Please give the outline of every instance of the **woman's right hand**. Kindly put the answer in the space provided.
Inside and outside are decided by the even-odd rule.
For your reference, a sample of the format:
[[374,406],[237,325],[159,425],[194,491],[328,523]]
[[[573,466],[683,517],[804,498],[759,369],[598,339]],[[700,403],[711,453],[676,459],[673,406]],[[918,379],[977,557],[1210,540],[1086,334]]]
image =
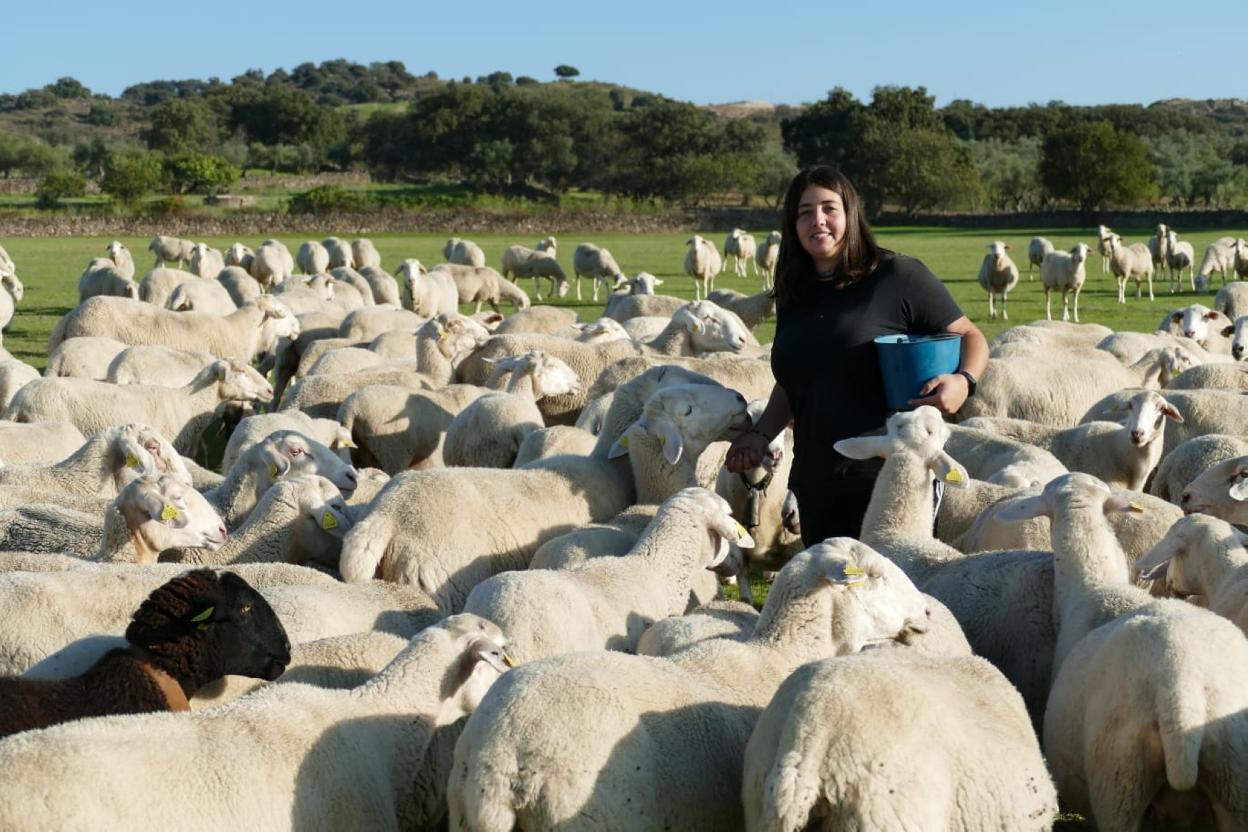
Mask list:
[[756,468],[762,464],[769,447],[769,442],[759,431],[749,431],[739,436],[732,442],[725,459],[725,466],[730,473],[738,473]]

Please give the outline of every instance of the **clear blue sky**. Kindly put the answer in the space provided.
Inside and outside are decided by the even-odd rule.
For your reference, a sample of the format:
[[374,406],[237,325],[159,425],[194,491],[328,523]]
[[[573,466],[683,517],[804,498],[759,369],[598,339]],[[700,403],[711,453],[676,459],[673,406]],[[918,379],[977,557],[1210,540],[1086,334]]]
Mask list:
[[131,83],[159,79],[231,77],[253,67],[266,71],[341,57],[362,63],[398,59],[417,75],[433,69],[443,78],[474,77],[498,70],[550,80],[554,66],[565,62],[579,68],[583,79],[608,80],[703,104],[753,99],[792,104],[819,100],[836,84],[865,99],[876,84],[924,85],[942,105],[957,97],[995,106],[1062,100],[1074,104],[1151,102],[1163,98],[1248,98],[1248,74],[1242,53],[1248,41],[1248,5],[1242,0],[1102,2],[1098,0],[918,2],[903,0],[748,4],[700,0],[577,2],[358,0],[354,2],[235,0],[196,3],[78,0],[56,2],[17,0],[6,5],[0,92],[19,92],[69,74],[95,90],[115,95]]

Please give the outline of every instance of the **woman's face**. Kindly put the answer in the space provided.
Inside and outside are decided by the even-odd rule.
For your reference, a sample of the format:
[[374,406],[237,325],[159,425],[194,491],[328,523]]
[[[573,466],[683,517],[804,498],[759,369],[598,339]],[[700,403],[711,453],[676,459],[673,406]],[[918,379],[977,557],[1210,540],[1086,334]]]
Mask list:
[[810,254],[818,271],[826,271],[832,268],[843,244],[846,222],[841,196],[833,190],[816,185],[810,185],[805,189],[800,198],[797,214],[796,229],[797,236],[804,250]]

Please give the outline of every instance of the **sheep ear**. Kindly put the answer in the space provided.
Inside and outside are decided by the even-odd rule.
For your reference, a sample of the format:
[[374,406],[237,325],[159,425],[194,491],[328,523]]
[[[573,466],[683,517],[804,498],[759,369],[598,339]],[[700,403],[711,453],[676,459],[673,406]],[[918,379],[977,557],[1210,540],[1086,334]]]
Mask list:
[[1108,497],[1105,502],[1103,508],[1105,514],[1118,513],[1125,513],[1140,514],[1145,513],[1144,507],[1140,504],[1133,501],[1129,498],[1121,495],[1113,494]]
[[638,423],[635,422],[634,425],[630,426],[611,446],[608,452],[608,458],[613,459],[628,455],[629,451],[629,434]]
[[1168,418],[1177,423],[1184,423],[1184,418],[1174,405],[1163,399],[1159,410]]
[[1168,567],[1176,553],[1174,548],[1168,545],[1164,546],[1160,542],[1146,553],[1135,563],[1134,567],[1138,572],[1140,577],[1147,580],[1154,580],[1165,577],[1168,571]]
[[843,561],[837,560],[828,565],[825,577],[831,583],[843,586],[854,586],[865,582],[868,576],[866,571],[856,565]]
[[270,480],[276,481],[289,472],[291,465],[289,460],[271,443],[266,443],[261,453],[261,457],[266,464]]
[[968,487],[970,478],[966,468],[955,460],[948,454],[942,450],[928,464],[940,480],[948,485],[959,488]]
[[687,329],[694,334],[701,334],[705,328],[703,323],[697,317],[691,317],[687,322]]
[[190,622],[197,624],[197,630],[207,630],[210,626],[212,622],[212,618],[215,612],[215,606],[209,606],[191,618]]
[[1228,325],[1221,330],[1221,335],[1224,337],[1231,337],[1234,332],[1234,325]]
[[151,520],[163,520],[162,515],[166,506],[163,496],[152,480],[144,483],[135,499],[136,506]]
[[994,512],[994,516],[998,519],[1010,522],[1019,522],[1042,516],[1052,517],[1052,506],[1043,494],[1023,499]]
[[834,443],[833,448],[839,453],[849,458],[862,460],[874,458],[887,458],[891,449],[887,436],[866,436],[862,437],[854,437],[840,440]]
[[214,363],[214,372],[217,380],[222,382],[227,379],[229,372],[229,363],[223,360],[220,360]]
[[[664,458],[669,464],[674,465],[680,460],[683,452],[683,438],[675,426],[666,422],[659,424],[657,434]],[[654,433],[653,429],[649,432]]]
[[1238,501],[1244,501],[1248,500],[1248,478],[1240,477],[1231,485],[1228,491],[1229,496]]
[[725,543],[732,542],[742,549],[753,548],[755,545],[755,541],[744,526],[729,514],[716,512],[711,520],[711,528]]
[[133,470],[138,474],[152,474],[157,473],[154,457],[141,445],[133,439],[127,436],[122,438],[119,449],[119,454],[123,458],[125,467]]

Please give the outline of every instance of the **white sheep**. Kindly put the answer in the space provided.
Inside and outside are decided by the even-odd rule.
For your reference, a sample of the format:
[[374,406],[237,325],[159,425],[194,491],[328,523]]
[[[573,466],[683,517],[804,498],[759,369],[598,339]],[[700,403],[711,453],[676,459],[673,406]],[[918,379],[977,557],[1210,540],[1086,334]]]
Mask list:
[[572,308],[543,305],[519,311],[507,317],[490,331],[496,334],[519,333],[538,333],[570,335],[569,328],[578,327],[576,311]]
[[354,256],[351,244],[339,238],[330,236],[322,241],[322,245],[329,256],[329,269],[345,267],[354,268]]
[[714,244],[698,235],[687,241],[688,250],[684,262],[684,271],[695,281],[695,301],[707,297],[714,287],[714,278],[721,269],[722,259],[718,250]]
[[757,276],[757,264],[753,262],[757,252],[757,244],[755,239],[752,235],[740,228],[733,228],[725,239],[724,248],[724,258],[719,271],[724,271],[727,267],[727,258],[731,256],[734,260],[734,269],[738,277],[743,278],[747,277],[747,267],[754,267]]
[[59,422],[44,422],[29,424],[0,421],[0,459],[7,465],[48,464],[57,462],[67,457],[83,445],[86,439],[78,429],[69,423]]
[[166,309],[177,311],[193,311],[208,315],[223,316],[236,312],[238,306],[224,286],[214,279],[183,283],[176,288],[164,305]]
[[372,240],[367,238],[358,238],[350,242],[353,262],[352,268],[359,270],[369,266],[377,268],[381,267],[381,256]]
[[410,258],[403,261],[394,276],[402,287],[402,307],[424,317],[430,318],[442,314],[453,314],[458,312],[459,298],[458,287],[448,271],[440,270],[429,271],[416,259]]
[[254,252],[251,248],[240,242],[235,242],[225,250],[223,257],[224,267],[237,267],[250,274],[250,268],[254,258]]
[[763,277],[763,288],[770,290],[774,283],[775,272],[779,258],[779,250],[782,237],[780,231],[771,231],[758,248],[756,255],[756,262]]
[[1248,313],[1248,282],[1237,281],[1228,284],[1219,289],[1214,299],[1214,309],[1224,314],[1229,318],[1234,320]]
[[1195,288],[1194,270],[1195,266],[1194,248],[1190,242],[1179,240],[1176,232],[1172,228],[1168,233],[1168,241],[1166,262],[1170,270],[1170,290],[1172,294],[1182,288],[1183,271],[1188,270],[1193,292]]
[[976,656],[931,656],[915,648],[870,651],[802,666],[784,682],[758,720],[745,753],[742,794],[747,830],[799,830],[822,824],[844,828],[916,830],[965,829],[1049,830],[1058,809],[1057,796],[1020,695],[990,663]]
[[[1248,438],[1224,434],[1215,433],[1188,439],[1179,444],[1162,457],[1148,492],[1176,505],[1180,503],[1182,493],[1189,483],[1207,469],[1227,459],[1248,455]],[[0,458],[4,458],[4,452],[0,449]]]
[[989,294],[989,307],[990,319],[996,320],[995,297],[999,294],[1001,298],[1002,318],[1008,321],[1008,312],[1006,306],[1008,292],[1017,284],[1019,277],[1018,267],[1006,252],[1011,247],[1002,241],[995,241],[988,246],[990,252],[983,258],[977,279],[981,288]]
[[1041,267],[1046,255],[1055,251],[1054,245],[1048,240],[1042,237],[1034,237],[1029,241],[1028,252],[1028,279],[1032,281],[1032,267]]
[[775,317],[777,302],[768,290],[752,295],[746,295],[731,289],[719,289],[710,293],[709,300],[737,315],[748,328],[752,330],[765,321]]
[[926,602],[898,569],[864,545],[846,538],[834,538],[797,556],[779,575],[751,637],[744,642],[722,639],[707,640],[666,659],[609,652],[563,654],[528,664],[504,676],[482,702],[457,743],[448,794],[451,828],[463,830],[512,829],[521,818],[538,817],[551,827],[576,826],[598,817],[619,828],[741,829],[744,821],[739,795],[744,751],[759,710],[794,668],[809,661],[857,652],[865,645],[928,628]]
[[320,242],[309,239],[301,244],[296,255],[296,263],[301,273],[311,275],[321,274],[329,271],[330,256],[328,252]]
[[1118,290],[1118,303],[1125,303],[1125,288],[1128,280],[1134,280],[1137,288],[1137,299],[1141,297],[1141,281],[1146,278],[1148,282],[1150,301],[1154,300],[1153,287],[1154,263],[1148,248],[1144,244],[1136,243],[1124,248],[1121,237],[1115,234],[1110,237],[1111,267],[1116,279]]
[[533,351],[517,357],[501,359],[494,364],[496,371],[509,376],[504,392],[483,395],[465,407],[446,425],[443,452],[444,463],[449,466],[464,466],[506,468],[512,467],[521,444],[527,435],[544,427],[537,401],[547,396],[563,395],[579,390],[580,380],[564,361],[539,351]]
[[[1163,456],[1185,440],[1209,434],[1239,434],[1248,416],[1248,397],[1237,391],[1215,390],[1174,390],[1166,390],[1166,398],[1178,411],[1183,418],[1182,422],[1168,421],[1164,438]],[[1113,420],[1131,396],[1135,395],[1136,390],[1122,390],[1104,397],[1095,404],[1079,419],[1080,423],[1102,420]]]
[[[306,827],[335,822],[354,828],[387,829],[420,811],[411,784],[417,779],[435,727],[450,724],[471,711],[510,664],[503,635],[493,625],[470,616],[457,616],[424,631],[377,676],[349,692],[296,684],[274,685],[205,713],[134,715],[82,721],[13,737],[0,750],[8,776],[0,786],[0,826],[31,825],[63,829],[88,816],[94,824],[212,829],[244,823],[257,828]],[[159,796],[135,784],[169,770],[214,772],[213,778],[173,777]],[[99,789],[82,795],[82,782],[99,783]],[[127,765],[116,765],[123,747]]]
[[1236,265],[1236,246],[1233,238],[1226,238],[1210,243],[1205,249],[1201,263],[1193,280],[1195,290],[1203,292],[1211,290],[1213,283],[1213,272],[1220,272],[1223,286],[1227,285],[1227,273],[1233,271]]
[[447,241],[442,250],[443,256],[448,263],[467,266],[482,267],[486,265],[486,256],[480,247],[472,241],[451,237]]
[[127,279],[133,279],[136,267],[129,249],[119,241],[113,239],[106,248],[106,256],[114,265],[118,273]]
[[209,279],[215,279],[220,272],[225,266],[223,255],[219,250],[210,247],[204,243],[196,243],[193,247],[189,267],[190,272],[202,278]]
[[78,285],[79,301],[98,295],[113,295],[135,299],[139,299],[139,285],[129,278],[107,258],[95,258],[89,262],[79,279]]
[[[430,271],[441,271],[451,276],[457,289],[459,304],[475,303],[474,313],[480,313],[482,303],[488,303],[496,312],[500,312],[498,304],[504,300],[513,305],[516,310],[527,309],[530,305],[529,297],[523,290],[506,279],[496,271],[488,267],[465,266],[452,264],[441,264]],[[546,259],[559,266],[553,259],[542,255]]]
[[688,610],[693,582],[727,557],[731,545],[750,546],[753,540],[733,518],[726,501],[699,487],[685,489],[667,499],[628,553],[618,557],[597,557],[569,570],[531,569],[501,573],[478,584],[469,595],[463,610],[496,622],[509,635],[516,660],[524,662],[567,652],[604,649],[633,652],[645,629],[656,620]]
[[1201,348],[1211,353],[1224,355],[1230,352],[1230,334],[1223,331],[1228,327],[1233,326],[1233,320],[1222,313],[1198,303],[1171,311],[1158,326],[1158,330],[1166,330],[1196,342]]
[[1102,275],[1110,270],[1110,240],[1116,235],[1106,225],[1098,225],[1097,229],[1098,235],[1098,240],[1096,248],[1102,257],[1101,266]]
[[1178,503],[1186,514],[1201,513],[1210,515],[1238,525],[1248,524],[1248,503],[1244,503],[1245,497],[1243,482],[1248,475],[1248,457],[1241,456],[1223,460],[1207,468],[1184,487]]
[[1202,606],[1226,618],[1248,635],[1248,549],[1248,536],[1225,520],[1202,514],[1191,514],[1173,524],[1164,538],[1135,562],[1135,569],[1141,577],[1163,587],[1167,594],[1197,599]]
[[262,287],[271,290],[294,273],[294,259],[285,245],[277,240],[266,240],[256,249],[250,270],[251,276],[257,280]]
[[263,291],[258,281],[252,277],[246,267],[232,265],[228,265],[218,275],[216,280],[226,291],[236,306],[240,307],[259,298]]
[[1158,273],[1167,267],[1169,251],[1169,227],[1164,224],[1158,224],[1152,237],[1148,238],[1147,245],[1154,273]]
[[163,267],[166,261],[177,261],[179,268],[189,263],[194,245],[193,241],[161,235],[156,235],[149,244],[148,250],[155,255],[154,269]]
[[359,269],[358,274],[363,278],[370,288],[375,304],[390,304],[396,306],[400,306],[400,292],[394,278],[378,266],[367,265]]
[[1046,319],[1051,320],[1051,293],[1056,290],[1061,292],[1063,307],[1063,321],[1071,319],[1071,311],[1068,307],[1068,294],[1073,293],[1073,321],[1078,324],[1078,296],[1086,279],[1085,265],[1089,247],[1083,243],[1076,243],[1069,252],[1053,251],[1045,255],[1040,267],[1040,278],[1044,288],[1046,304]]
[[[623,322],[630,318],[640,316],[671,315],[682,305],[687,302],[682,298],[664,295],[656,295],[648,292],[634,291],[629,294],[613,293],[607,296],[602,316]],[[662,282],[657,281],[655,286]]]
[[599,288],[600,283],[605,285],[608,281],[612,282],[610,289],[617,289],[624,284],[626,278],[609,250],[589,243],[582,243],[577,246],[573,255],[573,266],[576,283],[576,296],[578,301],[582,300],[580,283],[582,276],[589,278],[593,286],[593,302],[598,302]]
[[228,472],[245,452],[268,436],[283,430],[296,431],[313,439],[335,452],[344,462],[350,462],[350,450],[353,446],[349,431],[337,422],[327,419],[313,419],[298,411],[284,411],[250,416],[240,421],[231,434],[223,453],[221,464],[222,471]]
[[553,253],[531,249],[517,245],[511,245],[504,251],[501,262],[501,273],[503,277],[518,280],[523,277],[532,277],[534,281],[535,297],[542,301],[541,282],[544,277],[550,282],[550,295],[566,296],[568,289],[568,281],[562,267],[558,262]]

